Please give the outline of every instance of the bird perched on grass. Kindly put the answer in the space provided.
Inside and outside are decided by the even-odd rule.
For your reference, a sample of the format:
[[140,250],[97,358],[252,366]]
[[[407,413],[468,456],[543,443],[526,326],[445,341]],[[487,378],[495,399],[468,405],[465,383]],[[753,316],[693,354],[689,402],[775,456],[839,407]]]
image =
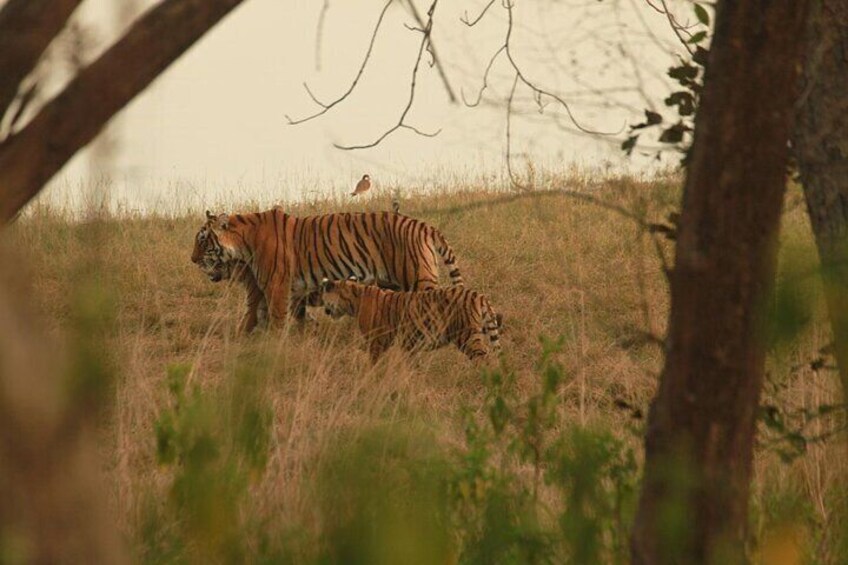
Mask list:
[[371,182],[369,174],[365,174],[358,182],[352,195],[355,196],[367,192],[371,187]]

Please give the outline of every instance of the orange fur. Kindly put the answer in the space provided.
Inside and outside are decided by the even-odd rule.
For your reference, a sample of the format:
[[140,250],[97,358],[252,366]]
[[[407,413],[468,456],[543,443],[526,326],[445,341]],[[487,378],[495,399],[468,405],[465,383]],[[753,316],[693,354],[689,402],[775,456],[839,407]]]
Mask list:
[[[430,289],[438,286],[438,257],[449,267],[452,284],[463,284],[454,253],[438,229],[418,220],[393,213],[341,213],[299,218],[291,216],[276,208],[262,213],[213,216],[207,212],[207,221],[196,236],[192,259],[214,282],[231,277],[240,263],[247,266],[251,276],[244,274],[240,278],[248,294],[248,311],[243,318],[243,329],[250,332],[259,316],[252,312],[266,304],[270,321],[279,326],[285,321],[291,302],[302,316],[305,300],[310,292],[316,290],[323,279],[339,280],[353,276],[366,282],[403,289]],[[251,300],[261,294],[262,300]]]
[[374,362],[395,342],[408,351],[430,350],[453,344],[474,361],[484,357],[491,351],[499,348],[499,335],[502,319],[493,309],[486,296],[478,292],[459,286],[421,291],[391,291],[353,281],[328,281],[323,284],[320,300],[328,314],[335,317],[348,315],[355,317],[360,331],[365,337],[371,357]]

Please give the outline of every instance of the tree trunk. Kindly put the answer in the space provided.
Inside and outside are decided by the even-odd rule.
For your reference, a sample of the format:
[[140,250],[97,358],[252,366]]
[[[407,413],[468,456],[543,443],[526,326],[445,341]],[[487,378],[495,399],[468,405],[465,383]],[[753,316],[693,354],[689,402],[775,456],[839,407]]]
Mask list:
[[9,0],[0,9],[0,118],[14,99],[21,82],[35,67],[44,51],[63,27],[81,0]]
[[111,117],[128,103],[208,30],[243,0],[164,0],[143,15],[122,38],[98,59],[80,72],[58,96],[47,104],[27,126],[0,144],[0,224],[8,222],[43,186],[76,152],[92,140]]
[[773,283],[780,215],[785,187],[785,173],[795,87],[809,2],[805,0],[741,0],[718,2],[715,29],[685,188],[675,266],[671,278],[671,304],[666,361],[648,423],[644,481],[632,538],[633,563],[730,563],[743,561],[756,415],[764,370],[765,348],[760,331],[761,308]]
[[823,0],[817,4],[808,27],[806,54],[800,98],[797,105],[793,145],[800,172],[809,213],[821,261],[824,287],[835,344],[834,348],[844,391],[848,392],[848,269],[848,95],[848,2],[844,0]]

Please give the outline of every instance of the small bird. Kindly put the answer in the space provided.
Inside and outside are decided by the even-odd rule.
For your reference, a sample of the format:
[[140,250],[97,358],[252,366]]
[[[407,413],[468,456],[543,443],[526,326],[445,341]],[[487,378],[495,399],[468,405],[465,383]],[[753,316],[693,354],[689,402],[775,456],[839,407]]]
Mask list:
[[365,174],[358,182],[353,193],[350,195],[355,196],[367,192],[371,187],[371,182],[369,174]]

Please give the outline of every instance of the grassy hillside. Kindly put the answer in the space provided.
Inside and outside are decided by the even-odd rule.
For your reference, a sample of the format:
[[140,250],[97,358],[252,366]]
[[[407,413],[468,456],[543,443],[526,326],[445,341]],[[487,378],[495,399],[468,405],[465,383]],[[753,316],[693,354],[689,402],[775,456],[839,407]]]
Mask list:
[[[657,250],[672,258],[673,244],[655,241],[619,212],[555,192],[493,193],[478,185],[402,199],[401,212],[438,225],[457,253],[467,285],[485,291],[504,317],[503,358],[482,375],[454,348],[409,358],[395,351],[373,368],[350,321],[318,320],[287,332],[259,332],[242,339],[232,334],[241,311],[241,288],[210,283],[188,259],[203,215],[117,219],[101,215],[80,223],[43,209],[16,224],[7,235],[32,277],[32,294],[55,333],[73,347],[75,336],[95,340],[114,377],[105,395],[106,410],[99,427],[108,494],[115,518],[138,560],[198,559],[205,555],[306,560],[323,558],[429,562],[457,558],[489,562],[497,556],[522,561],[540,558],[617,561],[626,554],[625,541],[639,470],[644,419],[663,359],[659,345],[668,309],[667,287]],[[761,425],[752,521],[756,556],[794,545],[816,562],[838,562],[844,522],[844,438],[807,441],[842,424],[841,412],[818,418],[819,407],[840,403],[834,372],[809,366],[829,339],[815,277],[814,254],[800,196],[791,190],[784,219],[783,274],[766,334],[774,343],[766,395],[770,426]],[[616,177],[596,182],[568,178],[568,185],[652,221],[663,220],[679,199],[676,179],[648,182]],[[287,208],[293,213],[391,209],[388,194],[367,199],[317,202]],[[79,322],[80,303],[94,309],[108,324],[94,331]],[[251,211],[256,206],[239,206],[227,211]],[[561,341],[543,348],[541,338]]]

